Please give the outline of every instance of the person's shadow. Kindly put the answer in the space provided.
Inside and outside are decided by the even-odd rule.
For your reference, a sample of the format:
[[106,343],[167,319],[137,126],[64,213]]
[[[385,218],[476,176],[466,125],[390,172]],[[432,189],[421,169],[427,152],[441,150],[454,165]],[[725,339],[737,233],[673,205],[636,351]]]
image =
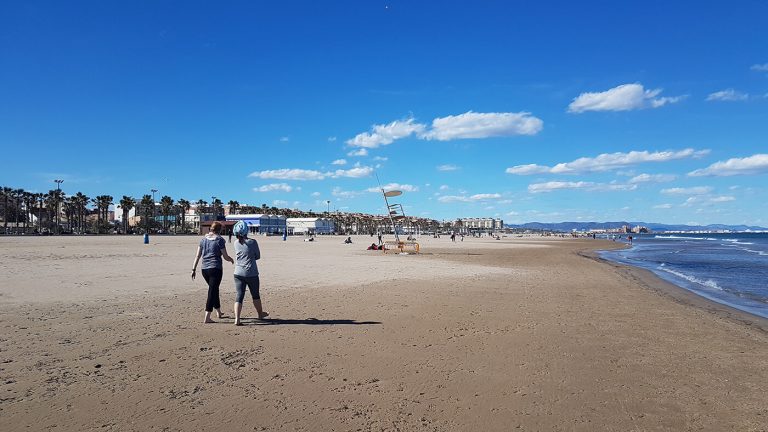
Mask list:
[[248,318],[244,317],[241,319],[244,325],[373,325],[382,324],[381,322],[375,321],[360,321],[348,319],[326,319],[328,320],[314,318],[300,319],[265,318],[260,320],[256,318]]

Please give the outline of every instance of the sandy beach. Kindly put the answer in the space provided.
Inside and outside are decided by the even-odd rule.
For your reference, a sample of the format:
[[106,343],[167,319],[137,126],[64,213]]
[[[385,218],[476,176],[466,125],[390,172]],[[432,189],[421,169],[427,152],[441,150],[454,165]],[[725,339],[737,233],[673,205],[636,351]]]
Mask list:
[[[356,236],[352,245],[343,244],[344,237],[322,237],[310,244],[298,238],[259,237],[262,299],[271,319],[259,322],[250,303],[244,304],[245,327],[234,327],[232,317],[207,326],[201,323],[207,287],[201,277],[193,282],[189,277],[198,237],[154,236],[148,246],[138,237],[0,237],[0,430],[192,431],[207,428],[236,431],[689,431],[768,431],[768,322],[697,298],[644,272],[602,261],[591,251],[620,245],[598,240],[522,237],[472,239],[454,243],[447,239],[420,238],[423,254],[404,256],[364,250],[375,238]],[[230,317],[234,293],[231,264],[225,263],[221,302]]]

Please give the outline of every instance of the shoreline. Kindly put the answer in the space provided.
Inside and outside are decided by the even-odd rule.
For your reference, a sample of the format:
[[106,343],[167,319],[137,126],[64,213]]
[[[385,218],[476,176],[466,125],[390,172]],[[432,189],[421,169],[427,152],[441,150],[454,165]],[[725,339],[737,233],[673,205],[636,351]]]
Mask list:
[[762,331],[768,333],[768,318],[757,315],[728,304],[718,302],[698,294],[682,286],[673,283],[664,279],[649,269],[618,262],[599,256],[601,251],[607,251],[613,249],[595,249],[579,253],[585,257],[600,262],[606,263],[616,269],[617,273],[623,277],[636,281],[652,291],[672,301],[713,314],[721,318],[725,318]]

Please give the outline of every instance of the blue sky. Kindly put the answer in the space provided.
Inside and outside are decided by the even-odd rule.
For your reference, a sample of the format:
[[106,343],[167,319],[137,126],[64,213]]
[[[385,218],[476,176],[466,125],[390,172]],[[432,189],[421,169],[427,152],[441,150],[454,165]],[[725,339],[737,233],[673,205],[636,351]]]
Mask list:
[[242,203],[320,210],[330,209],[384,213],[375,175],[384,186],[405,190],[401,200],[409,214],[439,219],[494,216],[509,222],[585,220],[637,220],[672,223],[720,223],[768,225],[768,26],[768,3],[762,1],[728,2],[525,2],[287,1],[273,2],[6,2],[0,15],[0,145],[6,158],[0,173],[0,184],[36,191],[52,190],[54,178],[64,179],[65,192],[140,196],[154,188],[174,198],[237,200]]

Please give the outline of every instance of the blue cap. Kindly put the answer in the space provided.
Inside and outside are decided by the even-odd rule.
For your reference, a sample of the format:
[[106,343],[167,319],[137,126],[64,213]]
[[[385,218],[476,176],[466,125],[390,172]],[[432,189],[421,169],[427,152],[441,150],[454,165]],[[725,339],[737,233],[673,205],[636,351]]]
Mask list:
[[244,221],[239,221],[234,225],[233,229],[233,233],[237,236],[246,237],[249,231],[249,229],[247,225]]

